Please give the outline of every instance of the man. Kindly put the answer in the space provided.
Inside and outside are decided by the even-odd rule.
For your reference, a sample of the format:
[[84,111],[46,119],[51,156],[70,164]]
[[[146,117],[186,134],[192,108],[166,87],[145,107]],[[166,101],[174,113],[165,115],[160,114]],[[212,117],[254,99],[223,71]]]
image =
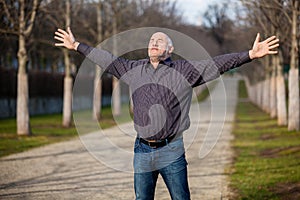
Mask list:
[[59,29],[55,34],[55,39],[61,42],[54,45],[78,51],[100,66],[107,72],[112,74],[123,81],[128,84],[132,92],[134,119],[134,124],[137,135],[134,148],[134,184],[136,199],[154,199],[155,187],[159,173],[166,184],[172,199],[184,200],[190,198],[187,176],[187,163],[185,158],[185,154],[182,133],[189,128],[190,122],[188,115],[191,103],[192,95],[192,88],[219,77],[223,73],[233,68],[238,67],[254,59],[262,57],[266,55],[278,53],[272,49],[279,47],[278,42],[280,41],[273,36],[261,42],[258,34],[251,50],[239,53],[227,54],[215,57],[211,60],[195,61],[180,60],[172,61],[170,57],[174,49],[171,39],[165,33],[159,32],[153,34],[150,39],[148,46],[148,58],[140,60],[129,60],[119,57],[115,57],[110,53],[101,49],[91,47],[76,41],[69,27],[67,31]]

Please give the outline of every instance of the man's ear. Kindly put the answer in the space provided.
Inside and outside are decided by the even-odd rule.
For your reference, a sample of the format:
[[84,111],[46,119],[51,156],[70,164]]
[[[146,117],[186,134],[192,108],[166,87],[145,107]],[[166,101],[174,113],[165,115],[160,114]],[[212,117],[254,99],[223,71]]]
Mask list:
[[168,50],[168,54],[170,54],[174,51],[174,47],[173,46],[169,46]]

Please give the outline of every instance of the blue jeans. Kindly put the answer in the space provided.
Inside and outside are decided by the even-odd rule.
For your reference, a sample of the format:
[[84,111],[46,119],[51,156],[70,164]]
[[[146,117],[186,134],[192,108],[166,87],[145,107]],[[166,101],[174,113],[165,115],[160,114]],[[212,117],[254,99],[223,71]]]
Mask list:
[[160,173],[167,187],[171,197],[174,200],[185,200],[190,199],[190,194],[188,185],[187,172],[187,163],[185,157],[183,141],[182,137],[176,139],[170,143],[163,147],[159,148],[152,148],[147,145],[140,142],[138,137],[135,142],[134,153],[134,184],[136,199],[139,200],[153,200],[154,198],[155,190],[157,179]]

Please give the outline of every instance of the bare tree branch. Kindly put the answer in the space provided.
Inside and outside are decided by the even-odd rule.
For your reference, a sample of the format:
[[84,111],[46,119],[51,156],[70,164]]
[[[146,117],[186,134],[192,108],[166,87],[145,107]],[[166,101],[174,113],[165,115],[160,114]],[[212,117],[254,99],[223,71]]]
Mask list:
[[34,21],[36,16],[36,13],[40,3],[39,0],[34,0],[33,2],[33,6],[29,22],[28,21],[29,26],[25,29],[24,33],[26,37],[28,37],[32,31],[33,25],[34,25]]
[[14,21],[13,20],[10,14],[9,10],[7,6],[7,3],[3,0],[1,0],[0,3],[4,4],[3,5],[4,11],[7,17],[10,24]]
[[0,33],[11,34],[15,35],[19,35],[19,32],[15,30],[14,30],[0,29]]

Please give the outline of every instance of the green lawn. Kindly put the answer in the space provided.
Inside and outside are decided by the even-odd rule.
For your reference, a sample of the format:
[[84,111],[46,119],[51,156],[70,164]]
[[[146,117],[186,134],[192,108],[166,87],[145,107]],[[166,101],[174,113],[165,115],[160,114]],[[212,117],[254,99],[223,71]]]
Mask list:
[[242,81],[240,84],[240,98],[244,99],[238,103],[235,123],[233,133],[236,137],[232,143],[235,153],[234,163],[231,170],[231,187],[237,195],[232,199],[247,199],[251,200],[274,199],[300,199],[300,132],[288,132],[286,127],[281,127],[277,126],[276,120],[271,118],[266,114],[249,102],[244,101],[247,95]]
[[[67,140],[78,136],[75,126],[73,125],[69,128],[62,127],[62,114],[54,114],[51,115],[34,116],[30,118],[31,128],[33,134],[30,136],[18,136],[16,133],[16,119],[4,119],[0,120],[0,157],[14,153],[21,152],[29,149],[35,147],[41,146],[43,145]],[[103,129],[111,127],[116,125],[115,121],[111,112],[111,107],[106,107],[102,109],[102,115],[99,124]],[[121,115],[118,119],[118,122],[125,122],[131,120],[128,118],[126,118]],[[128,106],[123,105],[122,109],[128,109]]]

